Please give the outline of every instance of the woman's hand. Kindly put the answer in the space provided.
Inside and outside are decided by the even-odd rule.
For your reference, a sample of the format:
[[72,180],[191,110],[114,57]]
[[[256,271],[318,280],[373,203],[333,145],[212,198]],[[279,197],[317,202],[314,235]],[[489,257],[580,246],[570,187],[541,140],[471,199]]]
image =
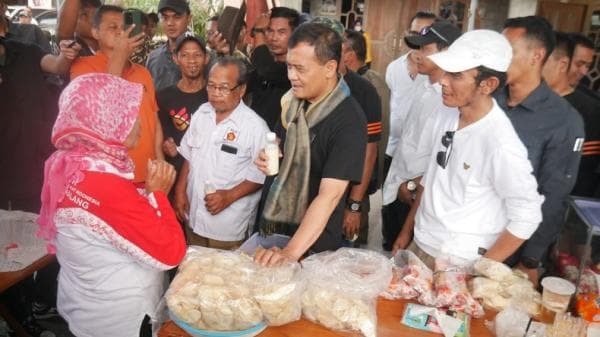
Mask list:
[[167,195],[175,182],[176,172],[173,166],[163,160],[149,160],[147,168],[147,175],[145,184],[146,186],[146,190],[150,193],[157,191],[161,191]]

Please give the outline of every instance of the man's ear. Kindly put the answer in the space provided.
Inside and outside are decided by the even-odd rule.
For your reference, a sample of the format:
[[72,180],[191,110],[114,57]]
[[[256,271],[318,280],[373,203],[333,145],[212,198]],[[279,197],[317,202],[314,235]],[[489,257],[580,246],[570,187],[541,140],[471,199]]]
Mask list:
[[334,60],[330,60],[325,63],[326,72],[325,76],[326,78],[330,78],[337,77],[338,69],[338,62]]
[[92,27],[92,30],[91,30],[93,38],[98,41],[99,41],[100,37],[99,36],[99,32],[98,28],[94,27]]
[[489,77],[481,82],[480,84],[480,88],[481,88],[483,94],[487,95],[491,95],[498,87],[500,83],[499,79],[497,77],[493,76]]
[[536,47],[532,48],[532,53],[531,57],[532,63],[531,65],[539,64],[543,67],[544,60],[547,53],[546,49],[542,47]]
[[564,74],[568,73],[569,67],[571,60],[569,57],[565,56],[564,56],[560,58],[558,62],[558,66],[560,73],[564,73]]

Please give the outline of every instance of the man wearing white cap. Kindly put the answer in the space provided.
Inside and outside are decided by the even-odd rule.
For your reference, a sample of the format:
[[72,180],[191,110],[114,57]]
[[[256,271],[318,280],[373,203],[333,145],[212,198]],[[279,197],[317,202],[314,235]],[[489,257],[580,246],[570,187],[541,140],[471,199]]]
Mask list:
[[491,96],[494,91],[503,85],[512,56],[512,50],[507,40],[501,34],[487,30],[475,30],[464,34],[445,51],[429,56],[434,63],[447,73],[441,78],[443,104],[457,109],[438,119],[433,130],[434,151],[419,187],[416,200],[410,212],[415,222],[405,224],[403,231],[414,231],[414,238],[408,249],[416,253],[428,266],[433,267],[434,259],[439,256],[455,256],[471,262],[482,256],[504,262],[536,229],[541,220],[541,204],[543,199],[537,191],[537,183],[532,173],[533,169],[527,158],[527,152],[506,115]]

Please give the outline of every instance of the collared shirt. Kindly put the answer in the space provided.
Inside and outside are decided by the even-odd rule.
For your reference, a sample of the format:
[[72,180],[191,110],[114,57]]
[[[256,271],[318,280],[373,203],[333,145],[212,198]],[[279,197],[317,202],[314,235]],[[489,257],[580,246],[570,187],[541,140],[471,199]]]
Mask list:
[[216,112],[210,103],[203,104],[193,115],[190,127],[184,136],[178,149],[181,154],[190,164],[187,193],[190,201],[190,226],[196,234],[212,239],[223,241],[237,241],[243,239],[249,224],[254,217],[260,196],[260,191],[237,200],[217,215],[211,215],[205,207],[205,185],[208,180],[217,189],[231,189],[246,180],[260,184],[264,183],[265,177],[253,162],[264,147],[266,134],[269,130],[265,122],[252,110],[241,101],[234,111],[225,119],[216,125]]
[[508,88],[501,90],[495,95],[500,107],[505,110],[515,129],[528,151],[528,157],[531,162],[538,185],[538,191],[546,198],[542,207],[543,221],[536,232],[523,246],[522,256],[542,259],[549,246],[556,240],[563,222],[566,208],[566,197],[571,191],[576,181],[584,137],[584,129],[583,122],[580,116],[568,102],[553,92],[543,81],[528,97],[515,107],[507,106],[508,94]]
[[418,73],[414,80],[410,77],[407,58],[410,53],[407,53],[389,64],[386,70],[386,82],[390,90],[390,127],[388,144],[385,155],[392,156],[397,145],[402,131],[404,120],[413,99],[412,91],[418,83],[425,81],[427,77]]
[[[494,101],[491,111],[478,121],[457,131],[459,116],[458,110],[441,118],[432,135],[435,142],[433,154],[430,158],[426,172],[421,183],[424,187],[421,203],[417,211],[415,222],[414,239],[419,247],[434,257],[444,254],[455,256],[473,261],[479,257],[480,248],[489,249],[505,229],[518,238],[527,239],[536,229],[541,219],[541,204],[543,199],[537,191],[537,186],[525,148],[505,114]],[[447,131],[455,131],[451,145],[447,147],[442,144],[441,139]],[[436,160],[438,151],[446,151],[447,166],[443,169]]]
[[449,108],[443,105],[442,98],[442,89],[439,83],[432,83],[428,80],[415,85],[414,98],[404,122],[400,139],[392,156],[393,157],[388,174],[385,180],[383,191],[383,204],[387,205],[396,200],[399,186],[404,182],[423,175],[429,162],[434,144],[431,135],[437,119],[439,119],[438,115],[455,114],[457,108]]
[[173,55],[169,48],[169,43],[168,41],[151,52],[148,57],[146,67],[151,73],[154,83],[155,90],[158,91],[175,84],[181,79],[181,73],[179,68],[173,60]]

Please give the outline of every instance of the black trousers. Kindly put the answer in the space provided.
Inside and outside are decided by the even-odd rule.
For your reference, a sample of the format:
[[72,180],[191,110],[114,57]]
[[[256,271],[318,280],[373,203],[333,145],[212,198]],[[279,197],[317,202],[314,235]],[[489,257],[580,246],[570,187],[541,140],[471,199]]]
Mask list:
[[[381,214],[382,216],[382,231],[383,241],[382,245],[384,250],[389,251],[391,250],[394,242],[401,230],[410,210],[410,206],[396,199],[395,201],[387,205],[382,206]],[[386,155],[384,159],[384,176],[386,178],[392,161],[392,157]]]

